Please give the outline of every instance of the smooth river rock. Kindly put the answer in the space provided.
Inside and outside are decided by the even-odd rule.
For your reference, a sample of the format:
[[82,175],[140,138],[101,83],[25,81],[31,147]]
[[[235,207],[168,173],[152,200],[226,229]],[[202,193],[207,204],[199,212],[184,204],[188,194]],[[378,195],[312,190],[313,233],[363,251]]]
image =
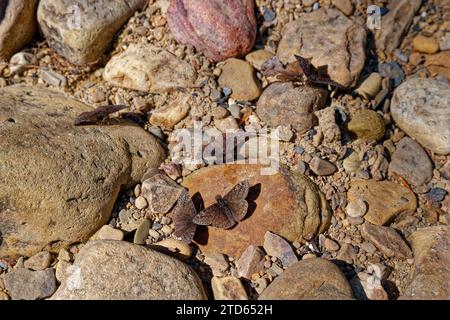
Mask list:
[[123,52],[111,58],[105,67],[103,75],[105,80],[115,86],[152,93],[163,93],[193,86],[196,77],[196,73],[192,66],[186,62],[179,60],[176,56],[164,49],[150,44],[140,43],[138,44],[132,44]]
[[435,153],[445,155],[450,154],[450,128],[449,124],[450,114],[450,85],[441,81],[430,79],[411,78],[406,81],[395,90],[392,100],[391,107],[391,114],[396,124],[406,133],[417,141],[424,147],[429,149]]
[[295,60],[295,55],[299,55],[305,58],[312,58],[312,63],[315,67],[328,66],[328,73],[331,79],[345,87],[352,87],[356,85],[365,63],[366,56],[365,55],[366,31],[363,27],[354,22],[339,11],[335,9],[327,9],[323,8],[312,12],[301,14],[298,19],[291,22],[286,25],[282,33],[282,38],[279,44],[277,55],[284,64]]
[[329,227],[331,216],[329,206],[324,195],[310,179],[297,173],[290,172],[281,167],[278,173],[271,175],[261,175],[261,165],[229,164],[203,168],[186,177],[183,184],[188,190],[196,205],[201,203],[199,196],[203,199],[204,205],[208,206],[212,204],[217,194],[222,195],[242,179],[249,179],[250,191],[247,200],[249,204],[249,209],[246,217],[233,228],[227,230],[210,227],[199,227],[194,239],[201,248],[203,252],[220,253],[239,258],[249,245],[262,246],[266,232],[270,231],[279,235],[291,242],[311,239],[318,234],[323,232]]
[[81,250],[69,272],[68,277],[64,279],[61,285],[51,299],[56,300],[203,300],[207,298],[200,279],[193,269],[182,262],[165,254],[137,245],[122,241],[106,240],[89,241]]
[[106,50],[110,47],[115,34],[128,20],[136,11],[142,8],[146,4],[147,0],[98,0],[94,1],[76,0],[41,0],[38,7],[37,18],[41,29],[50,47],[63,57],[72,63],[77,65],[81,65],[96,62]]
[[210,0],[206,1],[198,0],[171,0],[167,13],[168,24],[176,40],[185,45],[192,45],[199,51],[203,53],[206,57],[215,61],[221,61],[233,57],[241,57],[251,50],[256,39],[257,25],[255,14],[255,5],[254,0]]
[[0,173],[0,233],[2,240],[0,246],[0,256],[30,256],[40,251],[49,244],[55,247],[70,243],[85,241],[102,226],[107,223],[118,194],[122,186],[130,187],[138,183],[147,169],[158,167],[165,157],[165,152],[154,137],[135,124],[104,126],[74,126],[73,122],[76,116],[92,108],[79,101],[67,97],[61,93],[38,87],[13,86],[0,89]]
[[415,187],[423,185],[431,180],[433,172],[433,165],[428,155],[418,143],[409,137],[405,137],[397,144],[395,152],[392,154],[391,161],[389,165],[389,171],[401,176],[411,185]]
[[37,8],[38,0],[2,0],[0,3],[0,58],[4,59],[8,59],[15,53],[31,41],[37,30],[36,10]]
[[353,295],[351,287],[346,278],[337,266],[328,260],[320,258],[314,258],[300,261],[298,261],[288,268],[267,287],[260,296],[258,300],[348,300],[353,299]]

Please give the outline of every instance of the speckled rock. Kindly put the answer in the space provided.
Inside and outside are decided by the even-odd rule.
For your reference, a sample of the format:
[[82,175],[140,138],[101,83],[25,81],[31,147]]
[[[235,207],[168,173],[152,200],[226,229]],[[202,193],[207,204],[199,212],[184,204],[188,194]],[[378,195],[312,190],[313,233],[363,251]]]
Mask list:
[[132,44],[123,52],[112,57],[105,67],[103,74],[104,79],[113,85],[151,93],[163,93],[173,91],[182,88],[192,87],[196,78],[196,73],[192,66],[186,62],[180,60],[176,56],[164,49],[150,44],[142,43],[137,44]]
[[201,194],[205,206],[212,204],[216,195],[223,194],[238,182],[244,179],[249,179],[250,189],[248,198],[249,204],[249,209],[246,217],[232,229],[226,230],[210,227],[206,228],[202,227],[197,229],[195,240],[200,246],[203,252],[219,252],[234,257],[239,257],[249,245],[262,245],[265,233],[269,231],[275,233],[292,242],[311,239],[318,234],[323,232],[329,227],[331,216],[329,207],[324,195],[312,181],[305,176],[288,171],[281,166],[280,172],[273,175],[262,175],[260,170],[265,168],[259,165],[237,165],[219,165],[203,168],[186,177],[183,183],[191,195]]
[[247,294],[241,282],[237,277],[230,276],[220,278],[218,277],[213,277],[211,281],[212,288],[215,300],[248,300]]
[[179,240],[171,238],[168,238],[148,246],[149,248],[163,253],[174,257],[180,260],[185,261],[191,257],[192,253],[192,248],[187,244]]
[[450,154],[450,127],[448,124],[450,117],[450,85],[440,81],[429,79],[411,78],[406,81],[397,88],[394,93],[391,104],[391,113],[395,122],[403,131],[416,140],[424,147],[438,154]]
[[431,180],[433,172],[433,165],[428,155],[419,144],[409,137],[405,137],[396,145],[396,150],[392,155],[391,161],[389,165],[389,170],[391,173],[395,173],[401,176],[411,185],[415,187],[423,185]]
[[362,180],[352,180],[350,183],[350,188],[348,192],[348,202],[363,200],[368,204],[368,210],[364,218],[372,224],[380,225],[384,225],[392,220],[397,214],[404,212],[414,212],[417,206],[417,201],[414,193],[410,190],[398,184],[388,181]]
[[380,140],[383,138],[385,131],[385,124],[383,118],[376,112],[372,110],[364,109],[360,109],[355,112],[352,115],[351,121],[349,122],[347,127],[349,131],[356,135],[357,138],[365,141],[370,140]]
[[361,233],[364,238],[370,241],[385,255],[390,258],[395,257],[401,259],[407,259],[412,258],[412,254],[411,250],[406,242],[402,238],[398,232],[393,228],[374,225],[367,222],[363,224],[361,229]]
[[279,258],[284,267],[289,267],[294,263],[298,261],[298,259],[295,254],[292,248],[286,240],[279,236],[269,231],[264,235],[264,248],[267,254],[273,257]]
[[414,255],[414,270],[410,277],[411,280],[406,289],[404,295],[399,299],[409,300],[413,299],[422,300],[450,300],[450,226],[436,226],[420,229],[411,235]]
[[40,271],[32,271],[25,268],[17,268],[12,271],[5,274],[4,277],[5,286],[12,300],[35,300],[47,298],[55,292],[56,288],[56,280],[54,270],[50,268]]
[[147,0],[99,0],[87,2],[83,0],[41,0],[38,7],[37,17],[42,31],[51,48],[72,63],[79,65],[95,62],[110,46],[115,34],[123,24],[125,24],[132,15],[146,4]]
[[326,102],[328,94],[326,90],[319,88],[315,88],[307,86],[294,87],[293,83],[274,83],[265,89],[258,101],[256,111],[260,119],[272,127],[277,127],[281,125],[290,125],[301,133],[306,131],[317,124],[317,119],[313,112],[322,109]]
[[258,273],[264,269],[264,258],[265,254],[262,249],[254,245],[250,245],[242,254],[236,263],[238,275],[245,278],[250,279],[253,274]]
[[335,264],[325,259],[319,258],[313,258],[297,262],[287,269],[268,286],[259,297],[259,300],[348,300],[353,298],[352,290],[346,278]]
[[365,29],[348,18],[339,11],[335,9],[329,9],[321,8],[321,9],[308,13],[301,14],[298,19],[287,24],[282,33],[282,38],[279,44],[277,55],[284,64],[295,60],[295,55],[299,55],[306,58],[312,58],[312,63],[315,67],[328,66],[328,73],[333,80],[345,87],[352,87],[356,85],[360,74],[364,66],[366,57],[365,53],[366,33]]
[[389,2],[387,7],[389,10],[387,14],[382,17],[381,22],[381,29],[376,34],[376,44],[377,50],[387,53],[393,53],[400,45],[406,32],[409,28],[417,11],[421,5],[421,0],[398,0]]
[[206,296],[201,281],[193,269],[180,261],[162,253],[123,241],[98,240],[88,242],[80,251],[76,257],[70,274],[61,285],[51,299],[56,300],[153,300],[205,300]]
[[8,59],[28,43],[33,37],[37,30],[36,10],[37,8],[38,0],[3,0],[0,5],[0,58],[4,59]]
[[237,100],[250,101],[257,99],[260,95],[262,91],[260,82],[256,77],[254,68],[247,62],[239,59],[232,58],[230,59],[226,60],[222,68],[222,72],[218,80],[219,85],[223,88],[229,88],[232,90],[231,97]]
[[51,264],[53,260],[52,256],[49,252],[45,251],[44,251],[34,255],[25,261],[24,266],[26,268],[37,271],[40,271],[50,267]]
[[245,60],[252,65],[255,69],[260,70],[261,70],[262,65],[267,61],[273,58],[274,54],[266,50],[261,49],[252,52],[246,55]]
[[240,57],[249,52],[252,48],[256,38],[257,26],[255,12],[254,0],[231,0],[227,1],[215,0],[211,0],[206,2],[201,0],[171,0],[167,14],[168,24],[176,40],[183,44],[193,46],[207,57],[215,61],[221,61],[231,57]]
[[0,245],[0,256],[30,256],[40,251],[49,244],[57,247],[64,244],[87,241],[101,226],[107,223],[121,186],[125,185],[129,187],[137,183],[148,168],[158,167],[166,154],[155,138],[136,125],[128,124],[125,131],[123,126],[73,126],[74,117],[92,108],[76,100],[68,98],[61,93],[38,87],[9,86],[0,90],[0,168],[2,175],[0,182],[0,232],[3,240]]

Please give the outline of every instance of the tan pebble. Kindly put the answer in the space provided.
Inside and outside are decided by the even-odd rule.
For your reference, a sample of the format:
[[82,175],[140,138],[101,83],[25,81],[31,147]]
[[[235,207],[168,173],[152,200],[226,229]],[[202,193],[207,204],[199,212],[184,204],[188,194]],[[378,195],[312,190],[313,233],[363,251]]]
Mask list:
[[192,251],[191,247],[187,244],[181,241],[176,239],[169,238],[153,244],[148,247],[152,249],[166,254],[174,257],[180,260],[185,261],[191,257]]
[[145,209],[148,205],[148,204],[145,198],[141,196],[138,196],[136,199],[135,203],[135,207],[140,210]]
[[382,82],[382,78],[380,74],[378,73],[372,73],[355,91],[357,94],[363,97],[368,100],[375,97],[380,91],[381,89]]
[[439,50],[439,44],[436,39],[435,39],[431,37],[426,37],[422,35],[417,35],[413,40],[413,46],[415,50],[424,53],[433,54],[438,52]]
[[314,254],[312,253],[308,253],[302,256],[302,260],[313,259],[313,258],[317,258],[318,257]]

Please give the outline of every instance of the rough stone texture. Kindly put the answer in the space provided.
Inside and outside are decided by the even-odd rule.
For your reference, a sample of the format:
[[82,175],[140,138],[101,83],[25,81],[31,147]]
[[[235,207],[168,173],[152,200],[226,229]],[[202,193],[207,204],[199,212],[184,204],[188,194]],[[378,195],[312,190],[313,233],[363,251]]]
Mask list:
[[241,282],[238,278],[230,276],[219,278],[214,276],[211,281],[212,288],[215,300],[248,300],[247,294]]
[[273,257],[279,258],[284,267],[288,267],[294,263],[298,261],[298,259],[289,243],[281,237],[269,231],[264,235],[264,248],[267,254]]
[[433,75],[435,74],[440,75],[445,78],[450,82],[450,50],[446,50],[448,51],[438,53],[433,55],[426,55],[425,60],[425,65],[431,74]]
[[183,44],[193,46],[207,57],[215,61],[220,61],[232,57],[239,57],[243,56],[251,50],[256,38],[257,25],[255,15],[254,0],[230,0],[226,1],[216,0],[205,1],[199,0],[171,0],[167,14],[168,24],[176,40]]
[[328,260],[320,258],[314,258],[297,262],[287,269],[268,286],[259,297],[259,300],[348,300],[353,298],[352,290],[347,280],[338,267]]
[[347,16],[349,16],[353,13],[354,9],[354,7],[351,1],[349,0],[332,0],[332,4],[335,6],[343,13]]
[[334,174],[338,169],[337,168],[334,164],[328,161],[316,156],[311,161],[309,165],[312,172],[319,176],[326,176]]
[[33,37],[37,30],[36,11],[38,0],[2,0],[0,6],[0,59],[8,59],[28,43]]
[[125,24],[132,15],[146,4],[147,0],[98,0],[94,1],[74,0],[41,0],[38,7],[37,18],[41,29],[48,42],[50,47],[73,64],[81,65],[97,61],[101,56],[110,46],[115,34],[123,24]]
[[391,173],[395,173],[401,176],[411,185],[415,187],[427,183],[431,180],[433,171],[433,165],[428,155],[419,144],[409,137],[405,137],[396,145],[396,150],[392,155],[391,161],[389,165],[389,170]]
[[315,88],[307,86],[294,87],[292,83],[274,83],[266,88],[258,101],[256,112],[260,119],[272,127],[277,127],[281,125],[291,125],[300,133],[305,132],[317,124],[317,119],[313,112],[322,109],[326,102],[328,94],[326,90],[319,88]]
[[437,226],[420,229],[413,233],[411,237],[414,255],[414,270],[411,276],[411,280],[404,294],[401,298],[407,300],[413,299],[424,300],[450,300],[450,226]]
[[406,32],[407,32],[412,22],[416,12],[417,12],[421,5],[421,0],[399,0],[395,1],[390,1],[388,5],[389,12],[381,18],[381,29],[377,32],[375,37],[377,50],[387,53],[393,53],[400,45]]
[[203,168],[186,177],[183,184],[194,198],[194,203],[199,203],[198,192],[201,196],[206,207],[214,203],[216,194],[223,194],[241,180],[249,179],[250,191],[247,200],[249,204],[249,209],[246,217],[232,229],[226,230],[209,227],[198,227],[195,239],[200,246],[203,252],[220,252],[238,258],[249,245],[261,245],[267,231],[273,232],[292,242],[310,239],[326,230],[330,226],[331,212],[323,193],[319,189],[310,179],[297,173],[292,173],[281,167],[280,172],[273,175],[262,175],[261,171],[264,167],[257,165],[232,165],[228,164]]
[[388,181],[360,180],[353,180],[350,184],[350,188],[348,192],[348,202],[354,202],[358,200],[362,200],[366,202],[368,206],[368,211],[364,217],[368,221],[373,224],[380,225],[384,225],[389,222],[398,214],[404,212],[414,212],[417,206],[417,201],[413,192],[406,188],[398,184]]
[[406,242],[402,238],[398,232],[393,228],[374,225],[370,223],[366,222],[361,229],[361,233],[364,238],[370,241],[383,253],[389,258],[396,257],[402,259],[407,259],[412,258],[412,254],[411,250]]
[[360,109],[352,114],[352,118],[348,125],[348,130],[354,134],[355,134],[358,139],[365,140],[381,140],[385,133],[385,123],[383,117],[376,112],[372,110],[364,109]]
[[256,99],[260,96],[262,91],[260,82],[256,77],[254,68],[247,62],[239,59],[231,58],[226,61],[222,68],[222,72],[218,80],[219,85],[223,88],[226,87],[231,89],[232,91],[231,97],[237,100],[247,101],[251,101]]
[[17,86],[0,89],[0,169],[2,173],[0,181],[0,233],[2,237],[0,248],[0,256],[32,255],[42,250],[46,245],[51,243],[55,246],[69,243],[85,241],[107,222],[121,186],[131,186],[136,184],[148,168],[158,167],[165,157],[164,151],[155,138],[136,125],[127,124],[125,131],[123,126],[87,126],[77,127],[73,125],[74,118],[82,112],[92,109],[81,102],[66,97],[60,93],[42,88]]
[[431,79],[427,79],[411,78],[400,85],[395,91],[392,99],[391,108],[391,113],[393,118],[396,123],[403,131],[416,140],[424,147],[438,154],[450,154],[450,126],[448,125],[450,117],[450,85],[443,82]]
[[246,55],[245,60],[249,63],[256,69],[260,71],[264,63],[272,58],[273,58],[274,54],[268,51],[261,49],[252,52]]
[[192,87],[196,78],[196,73],[192,66],[186,62],[180,60],[174,55],[166,50],[150,44],[142,43],[132,44],[123,52],[112,57],[105,67],[103,75],[104,79],[113,85],[151,93],[163,93],[173,91],[182,88]]
[[365,51],[366,33],[365,29],[348,18],[339,11],[335,9],[327,9],[323,8],[312,12],[300,15],[298,19],[287,24],[283,31],[283,35],[278,48],[277,55],[283,63],[291,62],[295,60],[295,55],[299,55],[305,58],[312,58],[312,63],[315,67],[328,66],[328,73],[333,80],[345,87],[351,87],[355,86],[365,63]]
[[205,300],[206,296],[201,281],[193,269],[180,261],[164,254],[128,242],[107,240],[89,241],[76,257],[70,274],[63,282],[51,299],[56,300],[98,300],[152,300],[156,299],[165,300]]
[[116,229],[109,225],[103,225],[99,230],[91,239],[94,240],[115,240],[119,241],[123,240],[124,234],[122,230]]
[[35,300],[47,298],[55,292],[56,288],[56,280],[54,270],[50,268],[40,271],[33,271],[23,268],[17,268],[12,271],[4,275],[5,286],[10,296],[14,300]]
[[24,267],[32,270],[39,271],[43,270],[51,266],[52,260],[52,255],[48,252],[47,251],[43,251],[43,252],[38,253],[26,260],[24,264]]
[[264,258],[265,254],[262,249],[254,245],[250,245],[242,254],[239,259],[236,263],[237,270],[239,276],[245,278],[250,279],[252,275],[259,272],[264,270]]
[[177,202],[183,190],[184,189],[166,175],[164,174],[158,173],[149,178],[144,180],[141,187],[141,193],[143,197],[147,200],[148,204],[149,210],[154,213],[164,214],[169,212]]

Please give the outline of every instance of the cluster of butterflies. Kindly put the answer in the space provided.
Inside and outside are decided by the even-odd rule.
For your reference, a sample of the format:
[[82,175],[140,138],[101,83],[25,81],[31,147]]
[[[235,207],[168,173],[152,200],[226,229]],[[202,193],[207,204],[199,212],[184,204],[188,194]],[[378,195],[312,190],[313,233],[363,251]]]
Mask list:
[[249,190],[249,184],[248,180],[243,180],[237,184],[224,196],[216,195],[216,203],[198,212],[195,207],[187,190],[184,189],[178,200],[174,210],[173,220],[174,224],[174,235],[181,240],[188,244],[192,242],[198,225],[205,226],[210,226],[218,228],[227,229],[232,227],[246,216],[248,209],[248,203],[246,200]]

